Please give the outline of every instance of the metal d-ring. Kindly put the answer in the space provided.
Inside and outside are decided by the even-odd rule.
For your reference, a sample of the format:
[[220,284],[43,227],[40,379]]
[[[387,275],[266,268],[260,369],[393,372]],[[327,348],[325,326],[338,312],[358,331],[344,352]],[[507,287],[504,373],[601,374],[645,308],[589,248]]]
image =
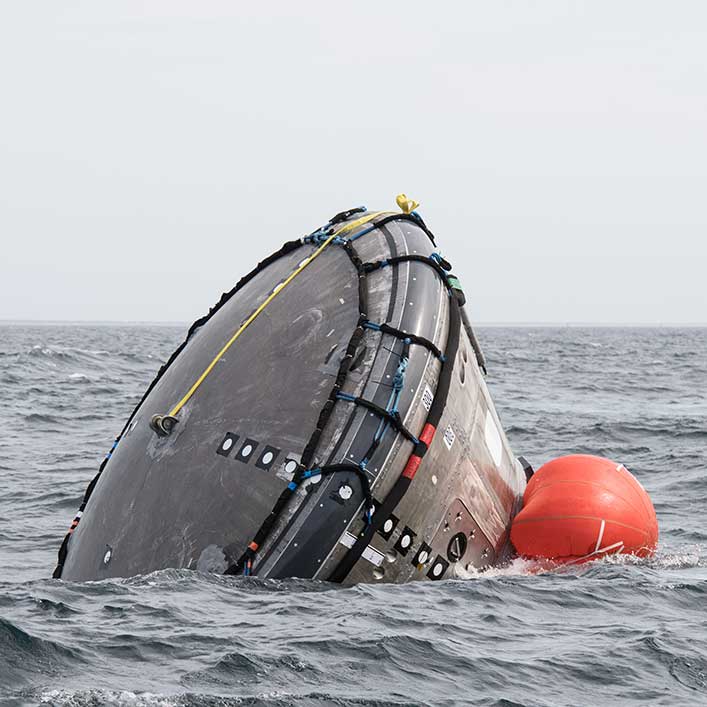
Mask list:
[[161,415],[157,414],[152,416],[150,423],[150,427],[156,432],[158,436],[163,437],[169,436],[174,428],[178,420],[176,417],[168,415]]

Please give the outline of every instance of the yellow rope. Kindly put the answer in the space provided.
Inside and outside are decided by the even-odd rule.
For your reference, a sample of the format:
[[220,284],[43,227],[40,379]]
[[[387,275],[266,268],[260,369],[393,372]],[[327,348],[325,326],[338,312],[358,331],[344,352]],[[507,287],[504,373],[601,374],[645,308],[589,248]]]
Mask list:
[[178,413],[194,394],[222,357],[247,328],[262,312],[273,299],[285,289],[287,285],[315,259],[319,256],[336,237],[348,232],[372,220],[378,216],[389,212],[373,212],[347,223],[329,237],[312,255],[305,259],[299,267],[289,275],[287,279],[271,293],[239,328],[222,348],[180,401],[167,413],[171,418]]

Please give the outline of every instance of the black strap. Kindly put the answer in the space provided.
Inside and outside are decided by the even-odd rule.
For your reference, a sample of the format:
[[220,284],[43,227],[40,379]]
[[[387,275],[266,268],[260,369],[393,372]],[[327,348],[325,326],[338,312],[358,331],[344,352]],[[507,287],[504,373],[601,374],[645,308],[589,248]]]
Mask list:
[[385,217],[374,223],[375,227],[381,227],[393,221],[409,221],[425,232],[433,245],[436,245],[435,238],[433,234],[426,225],[421,217],[416,213],[404,214],[406,213],[396,213]]
[[338,213],[333,217],[329,221],[329,225],[335,225],[342,222],[348,220],[352,216],[359,213],[364,213],[368,210],[364,207],[356,207],[351,209],[343,211]]
[[413,334],[404,331],[393,327],[386,323],[378,324],[369,321],[365,325],[374,330],[378,330],[383,333],[391,335],[403,341],[408,340],[412,343],[420,345],[426,348],[436,357],[440,359],[445,358],[440,350],[433,342],[426,338]]
[[380,417],[389,421],[395,428],[399,432],[407,439],[415,444],[419,441],[404,425],[398,412],[391,412],[371,401],[362,398],[339,393],[337,399],[343,400],[357,404],[369,410]]
[[447,279],[447,274],[444,269],[435,259],[417,254],[408,254],[406,255],[395,256],[382,260],[362,264],[367,274],[384,267],[397,264],[404,262],[420,262],[433,268],[438,274],[447,288],[449,289],[450,286]]

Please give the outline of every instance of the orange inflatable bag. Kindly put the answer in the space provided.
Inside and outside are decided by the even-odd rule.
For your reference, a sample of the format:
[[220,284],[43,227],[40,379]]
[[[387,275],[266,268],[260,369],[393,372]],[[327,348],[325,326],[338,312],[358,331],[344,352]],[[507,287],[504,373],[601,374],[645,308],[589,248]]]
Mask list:
[[653,505],[647,493],[631,473],[622,465],[605,458],[587,455],[571,455],[552,460],[544,465],[532,476],[525,491],[522,509],[514,519],[511,530],[511,540],[519,554],[526,557],[551,559],[562,562],[584,561],[615,553],[631,554],[643,557],[653,554],[658,540],[658,523]]

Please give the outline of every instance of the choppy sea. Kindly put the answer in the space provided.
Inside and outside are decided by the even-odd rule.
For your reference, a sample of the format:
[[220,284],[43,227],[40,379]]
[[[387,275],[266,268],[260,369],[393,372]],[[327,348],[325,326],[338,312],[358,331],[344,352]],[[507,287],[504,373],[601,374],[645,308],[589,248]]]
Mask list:
[[574,452],[602,454],[627,465],[653,497],[662,536],[657,557],[641,561],[606,559],[586,566],[544,573],[521,561],[467,579],[399,586],[367,585],[345,588],[309,581],[266,581],[169,570],[126,580],[74,584],[50,579],[58,546],[103,455],[158,368],[183,337],[185,327],[0,324],[0,705],[180,705],[634,705],[707,705],[707,328],[482,328],[478,333],[489,362],[488,382],[513,447],[537,467],[554,456]]

